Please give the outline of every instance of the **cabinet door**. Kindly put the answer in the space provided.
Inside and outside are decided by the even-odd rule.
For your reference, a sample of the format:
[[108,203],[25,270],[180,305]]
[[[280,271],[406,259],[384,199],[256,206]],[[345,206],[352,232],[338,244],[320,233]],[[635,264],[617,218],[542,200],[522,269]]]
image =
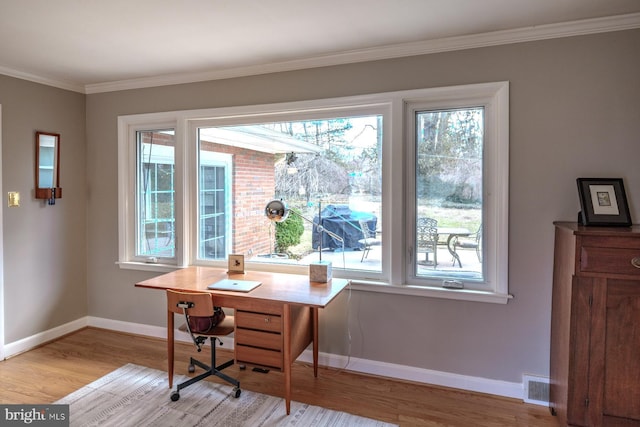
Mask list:
[[626,419],[625,423],[636,419],[638,424],[631,422],[624,425],[640,425],[640,281],[608,279],[607,283],[606,306],[606,326],[604,379],[603,402],[603,415],[607,426],[617,418]]
[[571,327],[569,342],[569,362],[567,408],[567,423],[572,426],[588,426],[588,407],[590,387],[589,370],[591,346],[592,322],[591,304],[594,287],[594,278],[574,277],[572,282],[571,317],[570,321]]

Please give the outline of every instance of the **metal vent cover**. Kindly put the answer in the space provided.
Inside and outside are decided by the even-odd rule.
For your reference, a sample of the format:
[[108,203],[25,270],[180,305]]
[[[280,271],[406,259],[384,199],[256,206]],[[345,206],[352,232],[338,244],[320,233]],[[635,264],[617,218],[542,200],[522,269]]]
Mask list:
[[523,375],[524,395],[524,402],[538,405],[549,406],[549,378],[529,375]]

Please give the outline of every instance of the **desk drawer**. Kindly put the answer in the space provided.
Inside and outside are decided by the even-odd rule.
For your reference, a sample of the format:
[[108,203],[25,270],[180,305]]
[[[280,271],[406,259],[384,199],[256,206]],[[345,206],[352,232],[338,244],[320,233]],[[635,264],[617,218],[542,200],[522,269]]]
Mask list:
[[237,310],[235,314],[236,327],[270,332],[281,333],[282,331],[282,317],[278,315]]
[[282,370],[283,364],[282,352],[278,351],[258,348],[241,345],[236,343],[235,348],[236,363],[245,363],[274,368]]
[[282,335],[277,333],[273,333],[253,330],[249,329],[237,328],[235,332],[235,342],[240,345],[244,345],[279,351],[282,351]]
[[587,273],[603,273],[617,275],[630,275],[640,277],[640,249],[629,249],[605,247],[596,247],[584,246],[581,248],[580,271]]

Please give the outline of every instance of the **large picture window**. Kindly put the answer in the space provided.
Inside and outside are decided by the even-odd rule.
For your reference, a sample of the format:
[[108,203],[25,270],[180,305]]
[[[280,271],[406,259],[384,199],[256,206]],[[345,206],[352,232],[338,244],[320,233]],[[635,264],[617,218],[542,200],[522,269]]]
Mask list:
[[[199,218],[200,260],[224,261],[229,253],[244,254],[248,263],[304,266],[319,260],[331,261],[336,269],[381,271],[381,236],[376,236],[382,227],[381,204],[382,183],[381,156],[383,116],[375,115],[319,116],[310,120],[271,121],[239,125],[221,125],[218,119],[215,126],[201,121],[197,128],[200,164],[199,192],[200,198]],[[265,205],[272,199],[282,200],[294,213],[282,223],[271,223],[264,214]],[[217,169],[202,166],[205,159],[228,155],[228,170],[234,172],[226,178],[221,166]]]
[[[119,117],[119,263],[121,267],[164,271],[193,264],[225,267],[228,254],[244,254],[245,268],[306,274],[309,264],[319,260],[332,261],[334,276],[352,279],[352,285],[378,291],[504,303],[508,298],[508,83],[487,84],[407,91],[335,99],[126,116]],[[291,213],[284,222],[271,222],[264,213],[267,203],[274,200],[285,203]]]

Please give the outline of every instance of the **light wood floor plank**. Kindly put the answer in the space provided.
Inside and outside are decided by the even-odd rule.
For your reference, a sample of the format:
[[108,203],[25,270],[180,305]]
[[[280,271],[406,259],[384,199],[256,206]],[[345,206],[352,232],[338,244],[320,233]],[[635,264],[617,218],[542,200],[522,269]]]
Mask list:
[[[295,363],[293,370],[292,392],[294,400],[407,426],[501,427],[524,426],[544,427],[557,425],[556,418],[550,415],[548,408],[527,404],[517,400],[354,373],[342,370],[320,368],[318,378],[313,378],[313,367],[303,363]],[[0,362],[0,404],[28,404],[51,403],[128,362],[166,371],[166,341],[92,328],[86,328],[40,347]],[[240,380],[242,389],[283,397],[283,377],[280,372],[272,371],[266,374],[240,369],[235,365],[225,371]],[[187,362],[190,354],[206,362],[210,356],[207,349],[198,354],[191,345],[176,343],[176,374],[187,375]],[[222,350],[218,352],[219,362],[233,357],[230,351]],[[166,390],[168,403],[170,391]],[[188,388],[181,392],[188,393]]]

